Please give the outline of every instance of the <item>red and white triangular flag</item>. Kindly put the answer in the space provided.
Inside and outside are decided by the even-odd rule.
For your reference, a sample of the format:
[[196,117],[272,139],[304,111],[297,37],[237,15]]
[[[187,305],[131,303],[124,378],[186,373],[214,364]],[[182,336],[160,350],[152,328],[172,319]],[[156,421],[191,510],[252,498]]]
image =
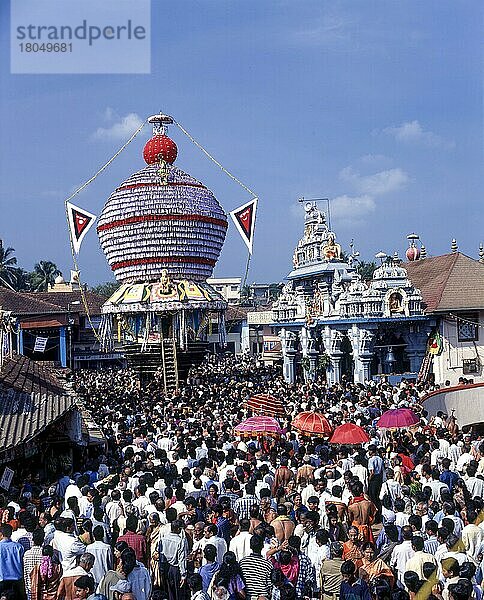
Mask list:
[[80,208],[69,202],[67,202],[67,208],[71,239],[73,244],[74,250],[78,255],[80,248],[83,239],[96,220],[96,216],[95,215],[85,210]]
[[258,198],[253,198],[253,199],[235,210],[230,212],[230,215],[237,229],[248,248],[250,254],[252,254],[253,243],[257,208]]

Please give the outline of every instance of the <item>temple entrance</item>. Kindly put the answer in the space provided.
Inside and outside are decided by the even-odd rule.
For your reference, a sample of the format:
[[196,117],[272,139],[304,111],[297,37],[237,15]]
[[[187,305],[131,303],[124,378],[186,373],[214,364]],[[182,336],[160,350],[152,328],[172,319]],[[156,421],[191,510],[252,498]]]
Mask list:
[[402,374],[410,371],[410,362],[406,352],[406,343],[401,335],[392,331],[387,330],[380,333],[374,346],[375,354],[372,364],[372,374]]
[[345,375],[348,380],[353,381],[354,368],[353,351],[351,343],[347,335],[342,338],[340,349],[342,353],[341,362],[341,376]]

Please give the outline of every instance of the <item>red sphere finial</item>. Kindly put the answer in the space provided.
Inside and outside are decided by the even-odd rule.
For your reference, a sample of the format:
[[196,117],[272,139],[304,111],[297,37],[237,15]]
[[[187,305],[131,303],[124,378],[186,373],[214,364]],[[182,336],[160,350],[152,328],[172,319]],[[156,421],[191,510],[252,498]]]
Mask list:
[[409,261],[412,262],[419,260],[420,256],[420,252],[419,248],[414,245],[412,245],[407,249],[406,254],[406,256]]
[[144,160],[148,165],[157,163],[163,160],[171,165],[176,159],[178,150],[176,144],[169,137],[164,134],[156,134],[147,142],[144,148],[143,153]]

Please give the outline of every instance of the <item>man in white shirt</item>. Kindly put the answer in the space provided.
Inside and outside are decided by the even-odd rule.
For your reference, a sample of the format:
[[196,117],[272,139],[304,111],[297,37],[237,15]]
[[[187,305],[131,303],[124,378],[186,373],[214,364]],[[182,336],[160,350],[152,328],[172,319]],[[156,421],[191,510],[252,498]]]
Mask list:
[[442,429],[438,432],[438,440],[440,449],[443,455],[443,457],[448,458],[449,456],[450,442],[446,439],[445,438],[446,430]]
[[394,473],[393,469],[388,468],[386,472],[387,479],[382,485],[379,496],[381,501],[385,495],[385,494],[389,494],[393,503],[398,497],[399,499],[402,495],[402,488],[399,482],[395,481],[394,477]]
[[414,556],[407,560],[405,571],[414,571],[419,575],[419,579],[426,579],[423,572],[423,565],[429,562],[433,564],[437,567],[437,562],[434,556],[424,551],[424,539],[420,536],[414,536],[411,541],[413,549],[415,553]]
[[237,563],[243,558],[248,555],[252,552],[250,548],[250,539],[252,538],[252,534],[249,533],[250,525],[250,521],[247,519],[241,519],[239,526],[240,532],[230,541],[229,550],[235,553]]
[[456,470],[461,473],[465,472],[466,467],[474,457],[470,452],[470,448],[469,445],[463,445],[462,452],[460,456],[457,461]]
[[466,515],[468,523],[462,530],[461,535],[461,539],[467,553],[471,558],[477,562],[478,555],[479,555],[484,538],[484,532],[482,528],[476,525],[477,515],[475,511],[469,508],[466,512]]
[[[78,499],[82,497],[82,494],[78,485],[72,483],[67,486],[64,498],[64,504],[66,507],[68,498],[72,497],[74,496],[78,498]],[[79,481],[83,478],[79,477],[78,480]]]
[[409,524],[409,515],[405,511],[405,501],[401,498],[397,498],[394,503],[395,519],[395,525],[401,528]]
[[404,541],[393,549],[390,562],[390,566],[395,567],[397,571],[399,580],[403,585],[404,579],[404,575],[406,571],[406,567],[408,560],[412,558],[416,553],[412,547],[412,529],[408,525],[403,527],[401,532],[403,540]]
[[123,510],[121,500],[121,492],[116,489],[111,492],[111,500],[106,504],[105,511],[107,518],[108,518],[111,531],[114,523],[119,516],[123,513]]
[[465,483],[468,490],[471,498],[477,497],[482,498],[484,494],[484,480],[479,477],[476,477],[477,469],[473,463],[472,465],[468,465],[466,471],[467,475],[467,479],[465,479]]
[[[217,549],[217,555],[216,562],[222,565],[223,557],[227,550],[227,545],[224,539],[217,536],[217,526],[213,524],[210,524],[205,527],[204,532],[204,539],[200,545],[200,548],[203,553],[203,548],[208,544],[212,544]],[[206,560],[203,558],[203,564],[206,564]]]
[[157,444],[159,449],[164,450],[168,452],[172,450],[174,446],[174,441],[169,438],[168,433],[169,432],[163,432],[159,438]]
[[81,493],[82,494],[80,498],[78,498],[79,516],[90,519],[93,513],[93,506],[92,501],[93,497],[92,490],[87,486],[83,486]]
[[354,460],[355,464],[354,466],[350,468],[350,471],[360,480],[363,485],[363,490],[366,495],[368,488],[368,469],[362,465],[362,462],[360,456],[356,456]]
[[112,569],[113,565],[113,553],[110,545],[103,542],[104,534],[104,530],[102,526],[96,526],[93,530],[94,543],[91,544],[86,547],[86,551],[95,557],[95,561],[91,570],[91,574],[95,581],[96,585],[98,585],[108,570]]
[[64,572],[65,572],[74,568],[76,564],[76,557],[83,554],[85,550],[85,545],[74,536],[74,523],[72,519],[62,519],[60,525],[61,528],[55,531],[52,543],[53,548],[58,551],[61,557],[61,564]]
[[432,479],[427,482],[426,486],[430,487],[432,491],[431,500],[435,502],[441,502],[441,491],[444,489],[448,491],[449,489],[447,485],[439,480],[440,476],[440,473],[438,469],[434,469],[432,472]]

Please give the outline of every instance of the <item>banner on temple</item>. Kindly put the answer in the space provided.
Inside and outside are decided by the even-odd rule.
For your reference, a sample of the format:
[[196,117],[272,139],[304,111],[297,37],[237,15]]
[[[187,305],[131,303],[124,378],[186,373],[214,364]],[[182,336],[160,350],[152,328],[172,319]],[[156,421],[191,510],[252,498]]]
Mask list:
[[253,242],[258,198],[253,198],[252,200],[241,206],[233,211],[229,213],[238,231],[248,248],[250,254],[252,254]]
[[74,250],[78,255],[81,244],[85,236],[94,223],[96,218],[95,215],[85,210],[80,208],[69,202],[67,202],[68,222],[69,222],[70,234]]
[[34,352],[44,353],[45,352],[48,340],[48,337],[44,337],[36,336],[34,346]]

